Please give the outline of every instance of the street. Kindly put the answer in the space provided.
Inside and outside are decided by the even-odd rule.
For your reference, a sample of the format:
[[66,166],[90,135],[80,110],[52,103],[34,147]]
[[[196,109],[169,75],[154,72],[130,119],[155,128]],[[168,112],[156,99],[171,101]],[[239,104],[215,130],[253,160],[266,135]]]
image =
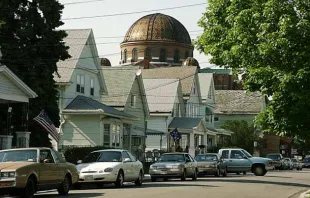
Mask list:
[[[113,198],[117,197],[122,198],[140,198],[144,197],[153,198],[165,198],[178,197],[182,198],[195,197],[203,197],[207,196],[213,198],[219,197],[222,198],[242,197],[247,198],[298,198],[303,191],[310,189],[310,170],[294,171],[269,171],[265,177],[257,177],[252,174],[243,175],[229,174],[226,178],[222,177],[218,178],[211,176],[200,178],[196,181],[192,181],[188,179],[184,182],[177,180],[173,180],[166,182],[161,181],[153,183],[149,181],[145,182],[142,187],[137,187],[132,184],[127,184],[123,189],[117,189],[112,186],[106,186],[102,189],[95,189],[95,187],[87,187],[82,190],[76,190],[70,191],[70,198],[80,198],[84,197],[93,198],[97,198],[101,197],[108,198]],[[47,193],[41,193],[36,196],[37,198],[46,197],[54,198],[59,197],[56,192],[51,192]]]

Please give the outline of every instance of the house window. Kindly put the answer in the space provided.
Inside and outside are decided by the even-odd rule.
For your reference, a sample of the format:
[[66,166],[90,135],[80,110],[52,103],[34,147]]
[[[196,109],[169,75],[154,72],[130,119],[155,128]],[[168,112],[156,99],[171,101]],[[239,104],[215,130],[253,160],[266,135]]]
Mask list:
[[121,136],[120,131],[120,125],[115,125],[114,123],[113,128],[113,136],[112,147],[120,147],[120,137],[121,139],[120,134]]
[[92,77],[90,80],[90,95],[93,96],[94,96],[94,80]]
[[131,107],[135,107],[136,100],[136,96],[135,95],[131,95]]
[[166,50],[165,49],[161,49],[160,52],[160,62],[166,62]]
[[196,92],[196,89],[195,84],[194,82],[193,89],[193,94],[197,93]]
[[188,58],[189,56],[189,51],[185,51],[185,54],[184,59]]
[[132,52],[132,58],[134,62],[137,62],[138,60],[138,49],[136,48],[134,48]]
[[103,135],[104,133],[103,140],[103,145],[109,147],[110,147],[110,124],[104,124],[104,130]]
[[209,90],[208,94],[208,98],[211,99],[211,84]]
[[145,57],[150,61],[152,61],[152,54],[151,49],[147,48],[145,52]]
[[179,51],[177,48],[174,53],[174,61],[175,63],[179,63],[179,59],[180,59],[179,55]]
[[127,63],[127,49],[125,49],[124,52],[124,63]]
[[215,116],[214,119],[215,122],[218,122],[219,121],[219,117]]
[[76,92],[80,93],[84,93],[85,85],[85,77],[83,75],[79,75],[78,73],[77,77],[76,88]]
[[205,109],[205,121],[207,122],[211,122],[212,124],[212,112],[207,106]]

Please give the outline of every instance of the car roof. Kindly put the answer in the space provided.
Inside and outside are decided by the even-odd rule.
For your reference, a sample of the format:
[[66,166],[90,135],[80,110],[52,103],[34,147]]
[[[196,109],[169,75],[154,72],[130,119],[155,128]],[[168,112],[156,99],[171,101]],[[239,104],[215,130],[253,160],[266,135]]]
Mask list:
[[128,152],[128,150],[120,149],[104,149],[100,150],[92,151],[92,153],[95,152],[99,152],[110,151],[121,152],[125,151]]
[[205,153],[203,154],[199,154],[196,156],[201,155],[220,155],[217,153]]
[[163,153],[163,155],[167,155],[178,154],[187,154],[189,153],[181,152],[173,152],[169,153]]
[[266,154],[269,155],[282,155],[279,153],[268,153],[270,154]]
[[28,148],[20,148],[10,149],[0,150],[0,152],[9,151],[17,151],[32,150],[37,150],[41,149],[39,150],[44,149],[50,149],[52,148],[44,147],[30,147]]
[[245,150],[241,148],[223,148],[221,150],[220,148],[220,152],[222,150]]

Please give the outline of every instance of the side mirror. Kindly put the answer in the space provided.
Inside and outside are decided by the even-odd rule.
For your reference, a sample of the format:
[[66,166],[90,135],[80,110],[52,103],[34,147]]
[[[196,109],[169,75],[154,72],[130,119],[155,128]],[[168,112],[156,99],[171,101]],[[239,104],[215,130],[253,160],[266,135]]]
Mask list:
[[82,160],[78,160],[77,163],[77,164],[81,164],[82,162]]
[[131,162],[131,159],[129,158],[125,158],[123,161],[124,163]]
[[46,159],[42,162],[45,163],[49,163],[49,159]]
[[248,159],[248,157],[244,156],[243,159]]

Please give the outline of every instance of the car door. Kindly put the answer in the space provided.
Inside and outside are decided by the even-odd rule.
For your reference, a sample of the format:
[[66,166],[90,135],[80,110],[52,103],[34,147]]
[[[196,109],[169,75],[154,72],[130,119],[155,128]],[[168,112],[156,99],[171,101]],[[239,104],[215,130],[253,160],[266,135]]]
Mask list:
[[230,150],[226,149],[228,150],[222,150],[221,155],[221,156],[223,159],[223,160],[227,167],[227,171],[229,172],[233,172],[234,171],[232,167],[233,167],[232,165],[232,161],[230,161]]
[[132,174],[134,178],[138,178],[139,177],[140,169],[142,168],[140,163],[134,155],[128,151],[127,152],[128,154],[131,159],[132,163],[132,172],[133,170]]
[[[132,162],[130,157],[126,151],[123,151],[122,154],[123,163],[124,177],[125,181],[132,181],[134,177],[133,174],[133,169]],[[124,161],[127,159],[128,159],[128,161]]]
[[40,168],[39,183],[41,188],[45,189],[49,189],[53,187],[57,184],[58,175],[57,167],[55,163],[55,159],[54,159],[50,150],[48,149],[43,149],[39,151],[41,152],[40,153],[39,157],[40,161]]
[[194,161],[189,154],[186,154],[184,155],[186,164],[187,169],[186,167],[187,173],[189,175],[193,175],[195,170]]
[[237,171],[241,172],[245,171],[249,171],[251,170],[251,166],[252,164],[250,160],[239,150],[231,150],[230,154],[230,158],[229,160],[231,168],[233,171]]
[[55,160],[56,172],[57,177],[56,179],[57,183],[62,183],[64,179],[66,172],[67,165],[65,161],[56,153],[57,152],[51,149],[51,151],[52,155]]

